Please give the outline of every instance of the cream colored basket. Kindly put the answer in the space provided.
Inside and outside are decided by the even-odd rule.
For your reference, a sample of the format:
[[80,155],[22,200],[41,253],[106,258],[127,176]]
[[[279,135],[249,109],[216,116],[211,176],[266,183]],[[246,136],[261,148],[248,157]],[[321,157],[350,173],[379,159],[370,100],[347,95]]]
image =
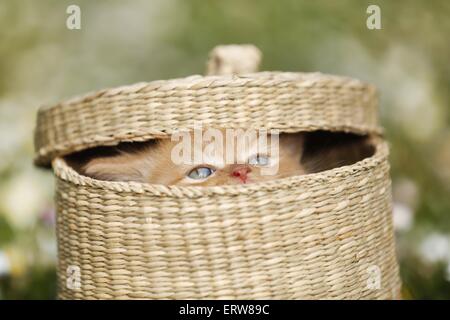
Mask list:
[[181,79],[146,83],[106,90],[39,110],[36,132],[36,163],[45,166],[51,163],[57,178],[56,201],[57,206],[58,266],[59,297],[65,299],[321,299],[391,299],[399,297],[400,286],[392,226],[388,149],[381,137],[375,138],[376,151],[373,156],[352,165],[318,173],[247,185],[207,187],[185,187],[100,181],[79,175],[65,163],[61,156],[95,146],[116,144],[122,141],[139,141],[166,136],[181,130],[191,129],[198,123],[208,126],[228,128],[273,128],[285,132],[325,130],[371,134],[375,137],[382,133],[377,123],[377,102],[374,88],[356,80],[328,75],[266,72],[241,75],[197,76]]

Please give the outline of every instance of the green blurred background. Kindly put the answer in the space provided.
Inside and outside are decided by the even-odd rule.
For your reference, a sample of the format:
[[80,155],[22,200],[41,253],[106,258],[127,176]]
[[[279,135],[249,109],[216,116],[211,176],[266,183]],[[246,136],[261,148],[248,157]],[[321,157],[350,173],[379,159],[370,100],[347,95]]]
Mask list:
[[[203,0],[63,1],[1,0],[0,5],[0,299],[26,298],[55,299],[55,272],[56,250],[54,233],[53,180],[52,174],[32,167],[32,135],[37,107],[101,88],[152,80],[171,78],[203,73],[208,51],[217,44],[254,43],[264,52],[262,70],[315,71],[352,76],[375,84],[381,92],[380,116],[390,142],[394,199],[394,218],[405,297],[416,299],[450,299],[450,173],[450,2],[445,0],[424,1],[369,1],[233,0],[223,1]],[[67,30],[66,25],[66,9],[71,3],[81,7],[81,30]],[[366,26],[367,8],[371,3],[381,7],[382,30],[369,30]]]

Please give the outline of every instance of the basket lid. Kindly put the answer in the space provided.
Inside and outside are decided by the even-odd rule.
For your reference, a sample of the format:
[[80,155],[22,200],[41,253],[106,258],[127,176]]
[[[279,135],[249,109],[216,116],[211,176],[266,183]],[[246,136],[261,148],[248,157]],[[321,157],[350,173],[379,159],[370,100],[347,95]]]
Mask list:
[[147,82],[107,89],[71,99],[52,106],[43,106],[38,112],[35,133],[35,164],[46,167],[56,157],[98,146],[115,145],[121,142],[138,141],[166,137],[178,131],[190,130],[199,125],[226,128],[278,129],[282,132],[324,130],[360,133],[380,133],[381,129],[378,124],[376,87],[352,78],[315,73],[271,72],[256,72],[262,55],[253,45],[241,46],[220,46],[211,51],[207,74],[217,74],[205,76],[196,75],[185,78]]

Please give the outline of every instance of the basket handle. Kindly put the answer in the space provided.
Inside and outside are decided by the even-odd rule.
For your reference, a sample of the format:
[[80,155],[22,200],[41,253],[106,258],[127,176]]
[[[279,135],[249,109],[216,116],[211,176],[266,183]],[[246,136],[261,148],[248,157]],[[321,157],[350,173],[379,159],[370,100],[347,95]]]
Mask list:
[[262,59],[262,53],[256,46],[249,44],[243,45],[223,45],[217,46],[210,52],[207,67],[206,75],[232,75],[250,73],[258,72],[259,66]]

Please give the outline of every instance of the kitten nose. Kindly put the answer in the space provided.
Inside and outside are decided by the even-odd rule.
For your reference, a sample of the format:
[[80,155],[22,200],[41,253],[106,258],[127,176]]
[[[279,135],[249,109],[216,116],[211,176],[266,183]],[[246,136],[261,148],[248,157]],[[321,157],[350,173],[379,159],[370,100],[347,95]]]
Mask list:
[[238,178],[244,182],[245,183],[247,179],[247,174],[252,171],[250,170],[252,169],[247,166],[239,166],[233,170],[231,175],[234,177]]

